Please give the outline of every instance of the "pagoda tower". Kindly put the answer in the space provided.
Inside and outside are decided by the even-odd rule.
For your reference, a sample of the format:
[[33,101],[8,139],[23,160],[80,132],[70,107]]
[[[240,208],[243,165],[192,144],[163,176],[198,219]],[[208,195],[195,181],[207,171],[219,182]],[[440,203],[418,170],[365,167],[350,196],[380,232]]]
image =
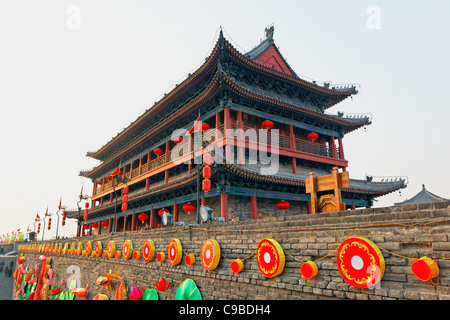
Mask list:
[[[329,175],[336,167],[344,173],[348,168],[343,142],[345,135],[371,124],[371,117],[364,115],[331,114],[328,109],[357,93],[356,85],[334,86],[329,83],[319,84],[315,81],[307,81],[298,76],[281,54],[274,40],[273,29],[266,29],[266,38],[248,53],[241,53],[220,33],[212,52],[200,67],[128,126],[95,152],[88,152],[88,156],[100,161],[99,165],[88,171],[79,172],[81,176],[91,179],[94,185],[87,219],[79,218],[89,234],[138,230],[142,227],[153,228],[163,227],[162,211],[170,212],[174,222],[183,222],[187,225],[199,223],[197,213],[199,206],[204,205],[214,209],[214,216],[225,222],[232,221],[233,214],[242,221],[261,217],[310,213],[310,194],[306,194],[305,183],[312,171],[317,176]],[[361,180],[350,178],[348,188],[342,189],[342,201],[347,209],[372,206],[373,199],[405,187],[405,180],[375,182],[368,178]],[[206,178],[202,159],[204,154],[210,154],[213,160]],[[276,205],[283,201],[289,203],[288,210],[279,210]],[[205,178],[210,186],[203,190],[202,185]]]

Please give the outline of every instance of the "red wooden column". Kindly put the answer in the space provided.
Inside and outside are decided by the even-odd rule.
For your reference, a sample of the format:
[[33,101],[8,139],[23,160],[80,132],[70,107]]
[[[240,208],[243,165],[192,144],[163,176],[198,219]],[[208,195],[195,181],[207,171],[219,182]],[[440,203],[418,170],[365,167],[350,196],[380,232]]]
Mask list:
[[138,214],[132,214],[131,230],[131,231],[135,231],[136,229],[136,215]]
[[99,221],[98,224],[98,229],[97,227],[98,233],[99,236],[101,233],[102,227],[101,222],[103,221]]
[[[165,158],[165,163],[168,163],[169,161],[169,150],[170,152],[169,147],[170,149],[169,142],[171,141],[167,140],[166,142],[165,151],[166,149]],[[167,185],[169,177],[169,173],[168,169],[166,170],[165,171],[165,182]]]
[[179,210],[179,206],[178,204],[174,204],[173,207],[173,222],[178,222]]
[[233,137],[227,135],[227,132],[230,132],[231,126],[230,110],[229,107],[225,107],[227,108],[224,108],[224,136],[226,141],[225,150],[225,158],[231,160],[231,150]]
[[112,231],[112,224],[113,218],[109,218],[108,233],[111,233]]
[[[294,133],[293,126],[291,123],[289,126],[290,148],[293,150],[296,150],[295,134]],[[294,157],[292,157],[292,170],[295,175],[297,173],[296,158]]]
[[225,222],[228,222],[228,194],[226,193],[221,193],[221,217],[224,217]]
[[150,228],[152,229],[156,228],[156,222],[155,209],[151,209],[150,216]]
[[256,196],[252,196],[250,197],[251,213],[251,219],[257,219],[257,200]]
[[77,230],[77,236],[80,237],[81,237],[81,235],[82,225],[80,225],[82,224],[78,225]]
[[330,138],[330,145],[332,152],[332,156],[333,158],[337,158],[337,151],[335,141],[335,139],[332,135]]
[[340,159],[344,160],[345,158],[344,154],[343,143],[342,138],[338,138],[338,143],[340,155]]

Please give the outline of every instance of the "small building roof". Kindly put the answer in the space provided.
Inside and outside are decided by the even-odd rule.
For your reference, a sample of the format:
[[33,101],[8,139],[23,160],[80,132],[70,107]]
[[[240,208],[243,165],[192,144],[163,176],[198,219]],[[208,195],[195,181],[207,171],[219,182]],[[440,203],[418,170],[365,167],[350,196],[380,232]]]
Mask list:
[[396,203],[393,204],[398,205],[414,204],[425,203],[429,203],[443,201],[449,200],[442,197],[436,195],[432,193],[426,189],[424,184],[422,184],[422,190],[410,199],[402,202]]

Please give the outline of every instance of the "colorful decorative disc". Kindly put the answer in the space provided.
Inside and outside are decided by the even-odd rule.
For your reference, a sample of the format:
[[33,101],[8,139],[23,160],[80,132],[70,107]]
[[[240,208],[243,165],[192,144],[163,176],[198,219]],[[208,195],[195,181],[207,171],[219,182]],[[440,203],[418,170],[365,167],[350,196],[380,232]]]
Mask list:
[[220,247],[219,243],[215,240],[214,239],[210,239],[206,241],[205,242],[202,248],[201,255],[201,259],[203,267],[207,270],[212,270],[216,269],[219,263],[220,259],[220,253],[221,255]]
[[95,246],[94,253],[95,251],[95,256],[98,257],[102,256],[102,243],[99,241],[97,241]]
[[70,254],[75,254],[76,250],[76,242],[72,242],[70,248]]
[[92,252],[92,245],[91,241],[87,241],[85,245],[85,254],[86,256],[90,256]]
[[259,244],[257,248],[256,255],[258,266],[262,274],[267,277],[275,277],[279,275],[283,272],[285,264],[285,257],[284,252],[282,248],[276,240],[272,239],[263,239]]
[[76,250],[76,255],[80,255],[82,254],[83,246],[82,242],[80,242],[82,241],[78,242]]
[[302,263],[301,268],[300,266],[300,271],[303,277],[307,278],[305,279],[310,279],[314,277],[318,274],[318,269],[317,265],[313,262],[311,261],[307,261],[309,262]]
[[107,249],[107,254],[108,258],[114,258],[115,256],[116,247],[115,242],[116,241],[113,240],[109,241]]
[[435,261],[425,256],[421,258],[414,261],[411,265],[411,269],[415,276],[420,280],[424,281],[428,281],[438,276],[439,274],[439,269]]
[[170,241],[168,249],[168,255],[170,264],[174,265],[178,265],[181,262],[182,258],[182,248],[181,243],[179,239],[174,238]]
[[130,240],[125,240],[123,246],[123,258],[126,260],[130,259],[132,257],[133,249],[132,241]]
[[155,253],[155,249],[153,241],[151,239],[147,239],[146,241],[145,239],[142,249],[142,255],[143,259],[145,262],[149,262],[153,260],[154,258]]
[[385,267],[385,262],[381,252],[378,247],[371,241],[365,238],[359,237],[353,237],[355,238],[350,238],[341,243],[337,253],[337,265],[341,275],[347,283],[358,288],[368,288],[379,282],[383,278]]

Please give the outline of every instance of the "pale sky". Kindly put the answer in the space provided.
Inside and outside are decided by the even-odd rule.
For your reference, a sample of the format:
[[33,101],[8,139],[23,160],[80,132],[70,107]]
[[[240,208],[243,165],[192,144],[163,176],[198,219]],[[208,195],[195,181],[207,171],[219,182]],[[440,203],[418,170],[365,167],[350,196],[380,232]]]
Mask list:
[[[101,147],[167,92],[203,63],[217,39],[219,26],[223,28],[225,37],[242,53],[250,50],[264,38],[264,28],[273,23],[275,27],[274,39],[281,52],[299,76],[319,81],[330,81],[334,84],[357,84],[361,86],[357,95],[331,108],[328,112],[372,113],[373,125],[352,132],[343,139],[350,178],[364,179],[366,174],[377,176],[408,176],[409,183],[407,189],[379,198],[374,207],[387,206],[410,198],[420,191],[423,183],[433,193],[449,198],[450,131],[448,127],[450,91],[450,2],[445,0],[419,1],[286,1],[234,1],[169,1],[57,0],[26,1],[2,0],[0,4],[0,106],[3,114],[0,121],[2,179],[0,191],[0,236],[19,228],[23,231],[33,224],[36,213],[43,215],[47,207],[55,214],[61,196],[64,205],[74,209],[83,181],[85,193],[92,194],[92,182],[77,175],[79,171],[98,165],[98,161],[85,157],[86,152]],[[74,222],[68,220],[65,227],[59,227],[59,235],[72,236],[76,230]],[[45,240],[54,237],[56,232],[56,216],[52,215],[52,230],[45,230]]]

